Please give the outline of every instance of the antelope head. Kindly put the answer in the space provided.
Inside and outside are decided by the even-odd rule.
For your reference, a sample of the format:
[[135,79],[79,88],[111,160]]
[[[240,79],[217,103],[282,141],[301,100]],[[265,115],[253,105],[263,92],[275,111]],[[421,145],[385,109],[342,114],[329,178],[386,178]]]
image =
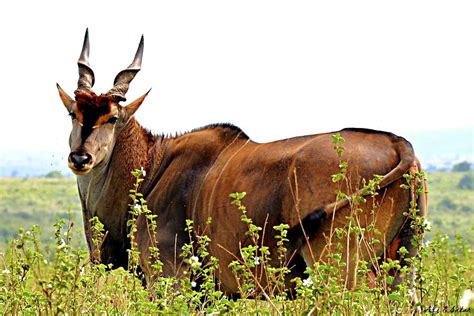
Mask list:
[[140,69],[143,54],[144,40],[142,36],[134,59],[130,66],[119,72],[115,79],[113,88],[104,94],[96,95],[92,90],[94,83],[94,73],[89,64],[89,41],[88,30],[86,30],[83,46],[78,62],[79,78],[73,99],[57,84],[60,97],[72,120],[72,129],[69,140],[70,152],[68,159],[68,167],[77,175],[85,175],[110,157],[114,147],[117,136],[143,102],[148,92],[125,107],[119,103],[126,100],[125,95],[128,90],[130,83]]

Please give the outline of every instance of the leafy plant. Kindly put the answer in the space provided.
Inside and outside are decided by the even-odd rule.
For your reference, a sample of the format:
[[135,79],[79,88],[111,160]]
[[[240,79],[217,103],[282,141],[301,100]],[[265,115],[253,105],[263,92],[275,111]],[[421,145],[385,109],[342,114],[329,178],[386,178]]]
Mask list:
[[[121,269],[113,270],[100,262],[100,248],[107,236],[103,225],[97,217],[91,219],[92,244],[90,253],[77,240],[75,220],[57,219],[51,229],[53,238],[52,243],[42,236],[38,225],[34,225],[28,230],[20,229],[14,238],[0,255],[0,310],[5,314],[220,314],[228,313],[237,314],[412,314],[418,312],[445,313],[469,311],[470,298],[466,295],[474,286],[474,255],[469,240],[459,234],[434,233],[426,242],[416,236],[411,244],[419,253],[412,257],[404,246],[398,250],[398,260],[381,260],[374,249],[384,241],[374,223],[360,225],[360,217],[370,205],[369,214],[374,214],[378,207],[376,201],[380,177],[362,181],[359,190],[348,190],[347,165],[344,159],[344,139],[336,134],[333,138],[334,149],[339,159],[339,172],[331,178],[339,187],[334,200],[349,199],[350,213],[344,226],[334,228],[324,242],[328,244],[328,251],[306,269],[304,277],[292,279],[293,289],[287,287],[290,270],[288,254],[288,225],[284,223],[271,228],[276,247],[271,249],[263,244],[263,236],[269,228],[255,225],[244,202],[247,192],[237,192],[230,195],[242,222],[246,225],[247,243],[243,243],[230,265],[239,288],[240,300],[231,299],[221,290],[218,278],[219,262],[209,250],[210,238],[204,232],[197,232],[192,220],[185,221],[189,242],[180,250],[185,272],[178,276],[164,276],[157,237],[159,217],[147,207],[147,203],[140,191],[140,185],[146,175],[143,169],[133,170],[136,181],[130,192],[130,218],[128,222],[130,243],[128,271]],[[425,175],[420,173],[405,175],[407,184],[403,186],[414,195],[407,215],[412,229],[420,233],[429,231],[432,224],[420,216],[415,196],[422,190],[419,186]],[[141,249],[136,238],[139,220],[145,221],[150,244],[147,254],[150,265],[149,274],[145,281],[141,273]],[[349,255],[372,254],[367,257],[359,256],[356,268],[357,282],[351,290],[347,289],[348,254],[343,251],[348,239],[358,241],[355,253]],[[436,207],[463,208],[457,205],[449,205],[440,198],[434,198]],[[441,187],[446,185],[444,175],[434,175],[434,182]],[[396,274],[406,276],[401,283],[395,284]],[[409,262],[412,266],[403,266],[403,261]],[[415,272],[416,279],[408,277]],[[412,300],[415,293],[419,301]],[[451,182],[461,179],[462,174]]]

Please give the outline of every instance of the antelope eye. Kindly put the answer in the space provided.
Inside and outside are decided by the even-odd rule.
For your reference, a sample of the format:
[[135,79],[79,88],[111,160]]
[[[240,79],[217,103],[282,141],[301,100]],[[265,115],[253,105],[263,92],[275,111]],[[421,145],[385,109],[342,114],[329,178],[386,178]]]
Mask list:
[[74,112],[70,112],[69,115],[73,121],[74,120],[76,119],[76,114]]
[[117,116],[114,116],[110,118],[109,119],[107,122],[107,123],[114,124],[117,122],[118,118]]

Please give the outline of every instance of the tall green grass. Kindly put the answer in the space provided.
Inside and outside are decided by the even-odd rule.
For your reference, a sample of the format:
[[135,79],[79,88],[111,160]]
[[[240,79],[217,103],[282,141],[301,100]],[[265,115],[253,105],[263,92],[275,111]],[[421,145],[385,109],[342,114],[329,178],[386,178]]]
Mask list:
[[[107,235],[102,224],[96,217],[91,220],[93,252],[86,251],[78,200],[72,179],[0,179],[0,210],[2,217],[0,236],[9,243],[0,246],[0,310],[4,315],[37,314],[258,314],[376,315],[428,313],[471,313],[474,283],[474,255],[472,250],[474,230],[472,185],[466,185],[473,173],[433,174],[428,176],[431,203],[430,222],[419,216],[414,197],[408,215],[413,229],[419,233],[412,243],[419,253],[411,257],[403,246],[398,252],[400,260],[380,260],[372,246],[383,241],[374,224],[360,227],[358,217],[362,211],[361,205],[376,195],[381,176],[365,182],[360,194],[346,195],[340,191],[336,192],[337,199],[349,198],[352,211],[345,227],[336,228],[327,241],[330,246],[324,258],[306,269],[304,277],[289,278],[288,225],[283,224],[272,227],[260,227],[254,223],[245,206],[245,192],[237,192],[230,195],[236,211],[247,228],[247,243],[243,243],[228,267],[233,272],[239,291],[230,296],[222,290],[217,277],[221,262],[209,252],[210,237],[195,233],[192,220],[185,221],[190,242],[182,247],[180,257],[187,269],[179,277],[163,275],[163,265],[156,234],[158,218],[149,209],[139,190],[144,170],[135,170],[136,183],[130,191],[130,218],[127,222],[131,247],[128,251],[128,270],[121,269],[113,270],[100,262],[100,246]],[[347,238],[363,240],[356,252],[373,251],[371,262],[359,260],[357,267],[357,287],[347,290],[345,270],[349,263],[343,259],[344,243]],[[138,217],[146,218],[150,241],[148,261],[150,265],[146,275],[141,272],[140,249],[136,239]],[[340,171],[331,178],[333,182],[342,184],[346,180],[347,163],[343,158],[343,138],[333,134],[334,149],[340,160]],[[406,175],[406,189],[413,189],[424,174]],[[271,249],[262,243],[264,233],[276,239],[276,249]],[[28,221],[37,223],[27,230],[16,227],[25,225]],[[396,274],[405,276],[400,284],[394,285]],[[429,232],[431,224],[435,227],[435,232]],[[404,259],[411,265],[401,265]],[[426,233],[424,241],[419,237]]]
[[[152,215],[138,189],[141,175],[138,169],[134,174],[137,178],[137,182],[131,193],[129,229],[132,247],[129,252],[129,270],[118,269],[110,272],[107,266],[99,263],[82,247],[75,244],[74,222],[61,219],[54,224],[54,243],[44,243],[38,225],[19,232],[0,256],[0,309],[5,315],[30,314],[204,314],[214,313],[253,314],[327,314],[334,315],[357,314],[410,314],[418,312],[469,312],[469,306],[462,299],[467,290],[474,288],[474,256],[470,244],[461,236],[452,237],[439,233],[432,236],[429,242],[418,243],[419,253],[412,261],[412,266],[416,267],[416,279],[406,278],[394,291],[390,291],[394,271],[408,275],[411,270],[401,266],[399,260],[391,260],[376,265],[374,283],[365,277],[369,271],[369,262],[360,261],[358,269],[358,286],[352,290],[346,289],[344,276],[340,271],[347,263],[343,261],[339,241],[348,234],[365,234],[362,229],[349,226],[336,232],[333,241],[335,247],[324,260],[307,269],[305,278],[293,278],[294,291],[289,291],[284,281],[288,271],[286,252],[288,226],[283,224],[271,228],[278,243],[277,249],[269,249],[260,243],[263,227],[256,226],[247,214],[244,192],[231,194],[237,212],[241,212],[241,219],[247,226],[250,243],[243,246],[230,266],[239,284],[239,299],[232,298],[222,291],[216,275],[220,262],[208,252],[209,236],[198,235],[183,247],[181,257],[189,268],[183,277],[163,276],[159,248],[153,241],[149,259],[152,263],[152,276],[148,276],[146,286],[142,284],[142,277],[139,271],[138,246],[133,240],[138,216],[146,216],[151,234],[156,230],[156,217]],[[93,243],[98,246],[104,237],[103,226],[95,217],[92,222],[93,232]],[[194,236],[192,221],[187,221],[187,230],[190,237]],[[427,229],[425,221],[420,221],[420,228]],[[418,301],[413,301],[413,294],[417,295]]]

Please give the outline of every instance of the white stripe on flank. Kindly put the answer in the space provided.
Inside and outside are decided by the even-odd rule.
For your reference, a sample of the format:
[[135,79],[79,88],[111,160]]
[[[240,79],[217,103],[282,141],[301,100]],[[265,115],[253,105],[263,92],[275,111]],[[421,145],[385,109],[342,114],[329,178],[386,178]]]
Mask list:
[[213,164],[208,170],[206,174],[201,182],[199,189],[193,204],[192,217],[193,222],[195,220],[196,208],[198,200],[201,194],[202,188],[210,172],[214,167],[215,165],[219,160],[222,155],[226,152],[228,148],[234,144],[237,139],[241,136],[241,132],[239,132],[232,142],[227,145],[219,154],[215,160]]
[[218,177],[215,182],[213,188],[211,192],[211,196],[210,197],[207,211],[211,210],[212,206],[213,206],[214,194],[218,183],[225,169],[233,158],[250,142],[250,139],[249,139],[232,155],[224,165],[221,170]]

